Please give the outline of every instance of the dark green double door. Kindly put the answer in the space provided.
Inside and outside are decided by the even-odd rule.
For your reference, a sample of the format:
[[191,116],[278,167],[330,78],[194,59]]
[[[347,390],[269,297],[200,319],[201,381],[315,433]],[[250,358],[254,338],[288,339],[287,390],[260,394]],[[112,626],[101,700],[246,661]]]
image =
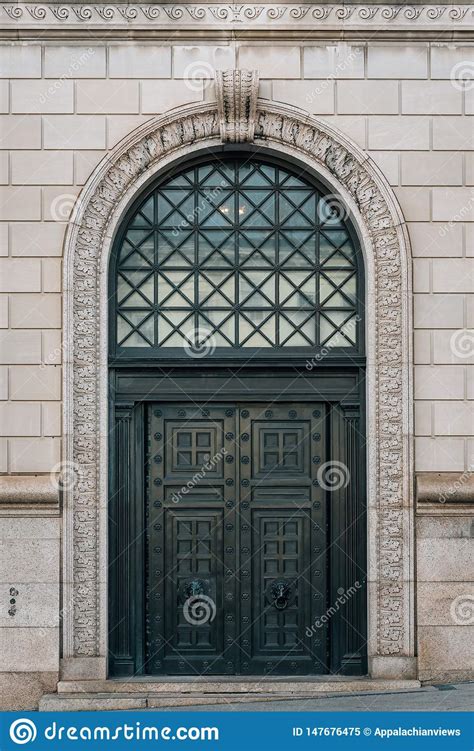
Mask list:
[[319,480],[326,461],[326,405],[313,403],[245,404],[228,403],[220,405],[153,404],[149,406],[149,456],[148,467],[146,600],[147,616],[147,638],[146,671],[151,674],[216,675],[301,675],[327,672],[328,639],[324,616],[327,606],[327,527],[325,494]]

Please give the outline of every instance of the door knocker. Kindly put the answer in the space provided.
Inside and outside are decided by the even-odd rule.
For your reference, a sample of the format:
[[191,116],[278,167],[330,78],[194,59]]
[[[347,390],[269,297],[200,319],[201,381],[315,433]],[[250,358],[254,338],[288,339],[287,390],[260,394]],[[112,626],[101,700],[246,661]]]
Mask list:
[[267,599],[271,605],[272,605],[278,610],[283,610],[287,608],[290,603],[294,598],[295,591],[294,590],[294,582],[289,580],[275,580],[268,585],[267,590]]

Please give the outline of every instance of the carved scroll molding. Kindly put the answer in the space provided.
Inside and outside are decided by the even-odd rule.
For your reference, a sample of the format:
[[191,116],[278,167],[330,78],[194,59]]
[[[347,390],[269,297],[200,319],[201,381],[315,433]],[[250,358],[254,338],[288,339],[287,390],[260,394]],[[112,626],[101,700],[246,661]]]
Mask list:
[[258,71],[239,69],[233,70],[216,71],[215,82],[221,138],[223,142],[239,143],[244,142],[252,142],[254,137],[259,79]]
[[[366,253],[368,366],[368,426],[369,614],[369,652],[373,656],[409,657],[414,654],[413,623],[413,538],[411,424],[411,381],[409,247],[405,225],[394,194],[382,174],[361,149],[329,125],[288,106],[258,100],[254,144],[264,150],[280,151],[315,170],[348,205]],[[188,106],[177,113],[151,120],[136,130],[102,161],[80,195],[66,237],[64,314],[65,318],[65,412],[66,460],[75,463],[79,479],[72,488],[67,488],[65,502],[65,605],[64,656],[92,657],[106,654],[106,603],[107,451],[107,262],[115,231],[137,191],[162,168],[177,158],[219,145],[221,137],[220,117],[215,103]]]
[[311,30],[316,26],[327,30],[344,25],[344,29],[358,28],[384,30],[397,28],[410,33],[417,29],[472,29],[473,6],[468,4],[407,4],[403,3],[331,4],[296,4],[247,3],[241,4],[187,3],[180,5],[173,4],[119,3],[30,3],[15,2],[0,5],[0,19],[3,27],[11,26],[29,28],[41,27],[64,28],[83,26],[122,29],[141,27],[155,30],[204,27],[211,30],[225,28],[238,29],[245,28]]

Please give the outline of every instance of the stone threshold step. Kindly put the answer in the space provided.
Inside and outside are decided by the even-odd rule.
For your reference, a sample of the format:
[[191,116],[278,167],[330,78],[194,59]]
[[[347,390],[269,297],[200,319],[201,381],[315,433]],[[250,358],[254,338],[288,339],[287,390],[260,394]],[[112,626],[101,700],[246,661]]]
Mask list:
[[[171,708],[179,706],[218,705],[226,704],[230,706],[237,703],[260,702],[278,699],[285,700],[296,699],[295,695],[284,693],[279,695],[271,694],[262,694],[250,696],[245,694],[212,694],[200,695],[188,694],[184,696],[153,694],[105,694],[101,693],[85,694],[61,694],[43,695],[39,707],[39,711],[80,711],[158,708]],[[297,698],[315,698],[303,694]]]
[[[219,693],[195,691],[179,695],[175,693],[146,691],[142,683],[142,692],[82,692],[50,694],[42,697],[39,707],[39,711],[73,711],[126,710],[156,708],[172,708],[178,706],[218,705],[283,700],[299,700],[352,695],[356,693],[364,693],[368,695],[415,690],[420,687],[418,681],[397,681],[406,685],[396,687],[380,687],[381,681],[373,681],[371,688],[362,692],[349,689],[346,683],[342,692],[339,688],[335,691],[333,685],[331,689],[311,691],[307,685],[305,691],[296,691],[282,690],[269,692],[262,687],[259,692],[218,692]],[[385,685],[396,681],[383,681]]]
[[363,678],[338,678],[314,679],[299,681],[287,678],[282,680],[263,678],[256,680],[224,680],[216,679],[210,680],[198,678],[174,681],[167,678],[161,681],[154,680],[82,680],[60,681],[57,688],[58,694],[66,693],[71,694],[77,693],[132,694],[139,693],[182,696],[186,694],[215,694],[230,693],[234,694],[289,693],[300,693],[317,694],[327,692],[341,692],[386,691],[420,687],[420,682],[416,680],[390,680]]

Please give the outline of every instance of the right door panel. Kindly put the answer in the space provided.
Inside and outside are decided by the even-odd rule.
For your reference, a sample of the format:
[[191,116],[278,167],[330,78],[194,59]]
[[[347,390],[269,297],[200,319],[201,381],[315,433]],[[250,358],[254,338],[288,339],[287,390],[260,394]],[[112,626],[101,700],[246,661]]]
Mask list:
[[239,411],[240,443],[240,499],[239,508],[240,530],[241,670],[243,674],[299,675],[327,673],[327,627],[320,619],[326,608],[327,535],[325,506],[317,472],[325,462],[325,406],[321,404],[298,404],[290,403],[278,406],[261,404],[243,407]]

